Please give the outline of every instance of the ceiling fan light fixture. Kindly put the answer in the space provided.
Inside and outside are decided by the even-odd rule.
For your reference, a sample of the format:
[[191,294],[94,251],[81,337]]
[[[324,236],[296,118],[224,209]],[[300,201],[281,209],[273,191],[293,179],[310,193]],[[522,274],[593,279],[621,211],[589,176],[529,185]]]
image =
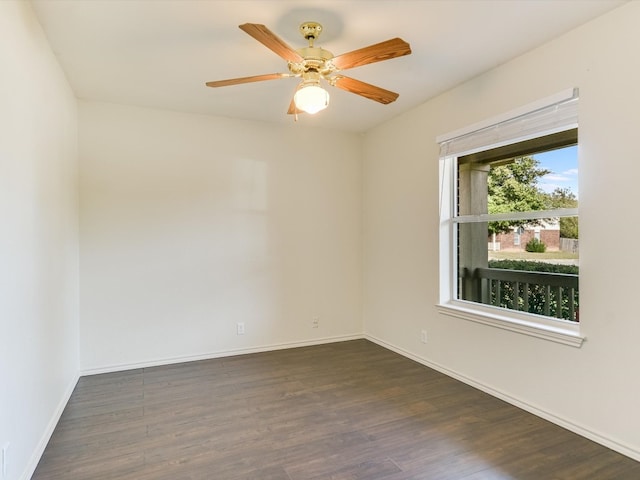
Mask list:
[[310,114],[314,114],[326,108],[329,104],[329,93],[318,84],[319,83],[315,83],[304,84],[298,89],[294,96],[294,101],[296,108]]
[[337,73],[344,70],[403,56],[411,53],[410,45],[398,37],[336,56],[327,50],[313,45],[322,31],[322,25],[316,22],[305,22],[300,27],[300,33],[308,42],[308,46],[295,50],[288,45],[264,25],[248,23],[242,24],[239,28],[282,58],[287,61],[288,73],[274,73],[206,82],[207,87],[219,87],[286,78],[302,78],[287,109],[287,114],[294,114],[296,119],[299,112],[314,114],[326,108],[329,104],[329,94],[320,84],[321,79],[331,86],[383,104],[391,103],[397,99],[399,94]]

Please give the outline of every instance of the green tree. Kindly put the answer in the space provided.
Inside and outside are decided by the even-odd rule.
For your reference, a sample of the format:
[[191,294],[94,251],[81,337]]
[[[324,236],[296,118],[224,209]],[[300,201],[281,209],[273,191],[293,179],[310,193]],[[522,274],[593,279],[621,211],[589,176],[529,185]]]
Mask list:
[[[491,166],[488,178],[488,212],[492,214],[500,213],[534,211],[547,209],[549,205],[549,196],[538,187],[538,180],[552,171],[539,167],[539,161],[531,156],[526,156],[515,159],[509,163]],[[510,231],[511,227],[536,224],[532,219],[524,221],[508,221],[490,222],[488,226],[490,234]]]
[[[557,188],[550,194],[548,194],[548,201],[550,208],[578,208],[578,200],[573,192],[567,188]],[[560,219],[560,237],[565,238],[578,239],[579,232],[578,227],[578,217],[564,217]]]

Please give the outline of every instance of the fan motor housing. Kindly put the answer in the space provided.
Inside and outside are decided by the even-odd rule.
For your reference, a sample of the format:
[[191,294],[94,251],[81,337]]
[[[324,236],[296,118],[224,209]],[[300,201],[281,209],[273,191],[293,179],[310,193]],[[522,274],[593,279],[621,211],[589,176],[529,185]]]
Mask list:
[[330,62],[330,60],[335,57],[330,51],[317,47],[306,47],[296,50],[304,60],[301,62],[289,62],[289,70],[295,75],[312,70],[317,71],[323,75],[331,74],[335,70]]

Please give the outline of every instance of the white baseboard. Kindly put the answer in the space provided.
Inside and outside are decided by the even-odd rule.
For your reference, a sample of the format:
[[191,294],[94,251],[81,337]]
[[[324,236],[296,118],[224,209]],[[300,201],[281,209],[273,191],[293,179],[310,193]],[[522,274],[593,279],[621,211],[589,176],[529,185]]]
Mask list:
[[341,342],[365,338],[362,334],[347,335],[331,337],[327,337],[305,341],[280,343],[240,349],[231,349],[192,355],[163,358],[140,362],[112,365],[101,367],[84,369],[80,372],[80,376],[85,376],[158,366],[186,362],[212,359],[237,355],[241,355],[286,349]]
[[364,338],[408,358],[471,386],[555,424],[635,460],[640,462],[640,451],[608,437],[565,419],[503,392],[466,376],[423,358],[371,335],[365,334]]
[[80,375],[76,373],[67,387],[54,412],[46,428],[23,473],[19,478],[22,480],[29,480],[34,473],[48,443],[72,394],[79,379]]

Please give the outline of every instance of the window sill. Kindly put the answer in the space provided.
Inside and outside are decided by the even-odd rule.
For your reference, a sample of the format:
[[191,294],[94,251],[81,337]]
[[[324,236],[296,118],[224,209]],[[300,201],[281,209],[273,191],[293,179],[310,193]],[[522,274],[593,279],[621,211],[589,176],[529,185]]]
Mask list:
[[479,323],[510,331],[527,335],[579,348],[586,338],[580,335],[579,325],[572,322],[558,321],[544,317],[492,307],[461,301],[456,301],[437,305],[437,309],[441,314]]

